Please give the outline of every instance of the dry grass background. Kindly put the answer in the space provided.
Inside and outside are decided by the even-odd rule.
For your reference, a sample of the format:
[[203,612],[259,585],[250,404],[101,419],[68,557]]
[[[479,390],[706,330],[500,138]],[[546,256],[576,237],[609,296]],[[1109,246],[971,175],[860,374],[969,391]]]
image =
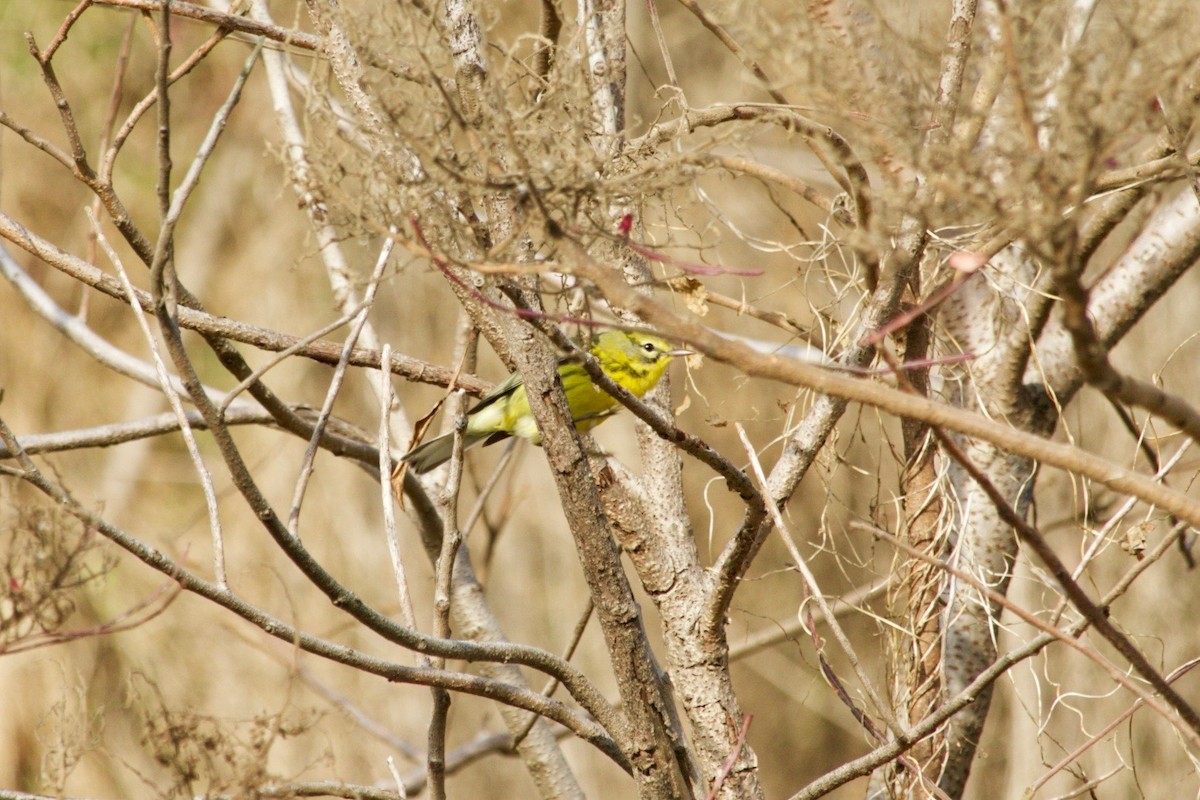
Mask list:
[[[351,718],[349,707],[365,713],[386,733],[423,749],[430,698],[425,689],[395,685],[299,654],[200,599],[181,595],[164,613],[135,629],[0,658],[0,786],[96,799],[238,792],[262,770],[283,779],[387,780],[386,758],[396,757],[402,775],[422,767]],[[181,227],[176,256],[182,278],[217,313],[301,336],[336,317],[327,281],[283,169],[262,76],[256,73]],[[526,446],[488,515],[499,527],[494,543],[477,532],[469,545],[482,567],[491,604],[511,639],[559,651],[587,599],[570,540],[548,498],[554,490],[540,454]],[[1130,702],[1095,666],[1060,648],[1019,667],[1001,684],[968,797],[1015,797],[1085,731],[1091,734]],[[64,430],[145,416],[165,409],[161,396],[110,373],[40,320],[8,286],[0,286],[0,413],[18,433]],[[818,675],[811,643],[801,637],[746,659],[733,668],[769,797],[781,797],[867,748],[864,735]],[[84,504],[202,573],[211,569],[203,497],[178,436],[44,458]],[[888,570],[889,553],[845,526],[848,518],[890,515],[892,476],[878,474],[895,427],[860,409],[848,415],[832,453],[787,509],[793,528],[808,540],[827,592],[843,592]],[[682,204],[671,224],[703,232],[708,260],[766,269],[763,279],[719,278],[713,288],[805,320],[822,292],[786,254],[761,252],[746,241],[795,239],[770,197],[753,182],[710,175],[701,181],[746,236],[722,225],[714,246],[701,204]],[[374,606],[397,612],[375,482],[362,472],[323,453],[305,506],[300,535],[319,561]],[[299,627],[391,659],[412,660],[352,626],[277,551],[217,469],[232,586]],[[761,448],[808,399],[708,363],[690,374],[674,372],[675,404],[690,403],[678,421],[729,455],[741,452],[728,423],[741,421]],[[0,208],[75,254],[88,253],[87,195],[56,166],[6,131],[0,137]],[[1144,711],[1081,760],[1093,779],[1122,763],[1127,769],[1097,797],[1188,797],[1200,790],[1195,765],[1170,728]],[[439,363],[451,363],[456,313],[445,283],[426,264],[400,262],[384,285],[371,319],[396,350]],[[1195,575],[1170,556],[1119,602],[1118,614],[1155,663],[1176,664],[1200,648]],[[44,44],[72,4],[0,2],[0,104],[24,124],[62,141],[57,116],[20,37],[28,29]],[[1166,298],[1116,354],[1125,364],[1164,365],[1164,381],[1184,395],[1198,383],[1194,340],[1200,285],[1192,274]],[[91,10],[73,33],[58,68],[92,146],[105,113],[114,57],[129,18],[122,12]],[[730,643],[793,618],[803,593],[782,548],[769,542],[731,613]],[[693,106],[747,92],[747,79],[689,16],[665,7],[663,20],[679,35],[676,66]],[[176,163],[186,163],[248,49],[228,42],[174,90]],[[164,577],[121,556],[104,576],[76,594],[70,628],[111,619],[163,586]],[[146,348],[126,307],[91,294],[20,252],[13,254],[66,309],[84,308],[89,326],[118,347],[145,356]],[[241,429],[235,434],[270,499],[287,507],[304,443],[276,431]],[[741,510],[699,467],[687,466],[685,476],[701,553],[715,552]],[[145,121],[120,162],[118,184],[139,224],[154,230],[152,127]],[[1056,473],[1039,486],[1038,519],[1065,555],[1081,551],[1078,488]],[[517,761],[494,756],[449,778],[450,797],[529,797],[531,785]],[[1134,448],[1103,403],[1084,396],[1066,415],[1081,444],[1129,462]],[[650,84],[662,80],[651,32],[631,3],[633,44],[631,120],[653,120],[659,106]],[[320,405],[331,371],[299,358],[271,371],[269,384],[288,401]],[[568,740],[566,750],[592,798],[628,797],[632,787],[612,764]],[[454,698],[449,747],[499,727],[494,706],[472,697]],[[20,541],[15,532],[39,499],[6,478],[0,486],[0,550]],[[431,619],[432,576],[415,534],[401,528],[419,620]],[[361,375],[352,375],[338,405],[338,414],[373,432],[377,413]],[[145,29],[138,30],[125,104],[149,90],[154,62]],[[593,625],[575,659],[608,690],[603,641]],[[597,430],[597,439],[617,454],[636,460],[631,421],[624,417]],[[933,48],[939,39],[941,3],[930,3],[917,15],[896,19]],[[780,332],[713,307],[709,317],[717,326],[783,342]],[[1022,562],[1012,599],[1036,607],[1045,602],[1040,577]],[[808,178],[817,170],[793,144],[782,141],[765,157]],[[397,383],[400,399],[415,418],[440,397],[440,389]],[[1100,586],[1128,567],[1129,556],[1112,546],[1091,573]],[[880,624],[862,614],[846,624],[867,654],[880,635]],[[364,276],[379,243],[366,239],[349,245]],[[195,45],[208,31],[198,24],[176,21],[177,40]],[[200,362],[203,378],[224,389],[232,384],[212,359]],[[481,482],[495,453],[473,454],[470,473]],[[493,12],[518,25],[521,3]],[[499,363],[488,356],[479,372],[497,380]],[[864,790],[858,782],[830,796],[850,799]],[[1185,696],[1200,701],[1195,678],[1185,678]],[[1001,645],[1030,634],[1014,623]],[[810,225],[809,211],[789,201],[788,210]],[[202,448],[217,462],[211,442],[201,433]],[[253,365],[266,359],[243,346]]]

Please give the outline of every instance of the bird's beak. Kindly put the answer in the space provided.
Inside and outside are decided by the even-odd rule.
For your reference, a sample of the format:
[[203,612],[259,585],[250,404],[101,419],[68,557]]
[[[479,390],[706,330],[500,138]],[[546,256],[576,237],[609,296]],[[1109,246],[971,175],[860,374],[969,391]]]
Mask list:
[[667,355],[673,357],[678,357],[687,356],[695,354],[695,351],[690,350],[680,348],[682,349],[674,349],[667,352]]

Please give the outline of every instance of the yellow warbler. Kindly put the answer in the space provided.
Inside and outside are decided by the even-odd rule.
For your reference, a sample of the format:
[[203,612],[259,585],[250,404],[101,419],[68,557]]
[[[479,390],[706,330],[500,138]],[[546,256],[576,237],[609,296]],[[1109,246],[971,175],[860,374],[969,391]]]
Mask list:
[[[672,349],[666,341],[654,335],[635,332],[609,331],[594,338],[590,349],[607,376],[637,397],[641,397],[658,383],[672,357],[690,354],[688,350]],[[515,435],[541,445],[541,436],[531,411],[522,376],[514,373],[469,409],[463,439],[464,450],[480,443],[490,444]],[[618,410],[618,401],[595,385],[581,364],[564,359],[557,369],[576,428],[581,432],[590,430]],[[447,461],[452,454],[453,434],[446,434],[417,447],[402,457],[416,473],[424,473]]]

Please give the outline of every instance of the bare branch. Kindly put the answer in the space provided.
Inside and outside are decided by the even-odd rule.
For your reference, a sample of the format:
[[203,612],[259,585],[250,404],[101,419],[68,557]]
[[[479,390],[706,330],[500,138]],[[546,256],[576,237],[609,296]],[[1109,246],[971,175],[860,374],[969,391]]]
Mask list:
[[[234,14],[230,14],[179,0],[171,0],[171,13],[181,17],[201,21],[216,27],[267,39],[304,50],[315,51],[320,50],[320,39],[314,35]],[[147,12],[161,11],[163,3],[159,0],[91,0],[95,5],[134,9]]]

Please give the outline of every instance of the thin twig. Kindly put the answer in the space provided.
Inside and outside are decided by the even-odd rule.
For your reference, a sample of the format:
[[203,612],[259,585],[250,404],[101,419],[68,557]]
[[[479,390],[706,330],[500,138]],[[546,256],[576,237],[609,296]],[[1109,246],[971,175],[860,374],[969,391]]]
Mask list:
[[26,40],[28,49],[41,68],[43,79],[59,112],[61,121],[70,146],[72,167],[75,174],[88,178],[94,178],[94,173],[88,162],[86,154],[71,105],[51,63],[39,50],[32,32],[26,32]]
[[668,84],[674,91],[676,97],[682,106],[686,107],[687,103],[680,85],[662,26],[656,0],[646,0],[646,7],[659,49],[668,78]]
[[[392,483],[387,477],[393,468],[390,453],[390,431],[389,418],[392,404],[391,383],[386,374],[381,384],[384,390],[380,398],[379,449],[380,456],[379,465],[380,475],[382,512],[385,534],[394,577],[396,581],[402,621],[409,628],[418,629],[396,530],[395,505]],[[389,344],[384,343],[381,357],[385,362],[390,358],[391,349]]]
[[702,25],[715,35],[720,42],[739,60],[747,70],[751,72],[776,103],[783,105],[790,105],[788,98],[782,94],[755,59],[750,56],[723,27],[701,8],[695,0],[678,0],[678,2],[692,13]]
[[[910,728],[911,739],[890,742],[825,774],[793,795],[789,800],[816,800],[852,780],[869,774],[935,732],[949,719],[977,699],[978,695],[1016,665],[1040,652],[1049,645],[1060,640],[1058,636],[1045,632],[1023,645],[996,659],[956,695],[948,699]],[[1156,547],[1148,559],[1134,565],[1101,600],[1101,605],[1106,606],[1125,593],[1131,583],[1175,541],[1175,536],[1166,536]],[[1085,618],[1062,631],[1069,637],[1078,637],[1090,624]]]
[[[20,437],[20,445],[28,454],[40,454],[70,451],[91,448],[104,448],[145,438],[178,432],[180,425],[178,417],[172,412],[165,413],[143,419],[79,429],[40,434],[27,434]],[[266,411],[255,408],[239,406],[228,411],[223,421],[228,425],[246,425],[250,424],[267,425],[273,423],[273,417]],[[205,430],[207,426],[198,411],[186,411],[187,422],[194,430]],[[0,459],[13,458],[15,453],[9,451],[6,446],[0,444]]]
[[241,625],[226,623],[224,627],[230,635],[235,636],[284,667],[307,687],[325,700],[340,712],[345,714],[364,732],[400,753],[411,762],[416,763],[422,760],[423,754],[413,745],[396,734],[383,723],[373,717],[365,710],[322,680],[301,661],[294,645],[282,646],[270,640],[265,641],[254,632]]
[[[813,626],[798,617],[775,627],[765,628],[730,647],[729,658],[731,662],[750,657],[781,642],[792,640],[800,632],[811,632]],[[834,615],[839,618],[855,612],[862,611],[862,605],[871,600],[884,594],[893,583],[890,576],[854,590],[834,599],[832,606]],[[824,612],[818,609],[819,613],[811,616],[811,623],[816,624],[825,623]]]
[[753,719],[753,715],[747,714],[744,718],[739,732],[728,757],[722,765],[720,770],[715,777],[707,794],[705,800],[715,800],[719,795],[721,787],[736,763],[741,751],[744,746],[749,729]]
[[[171,8],[175,15],[204,22],[225,29],[268,39],[301,49],[315,52],[320,50],[320,38],[315,35],[238,15],[230,14],[179,0],[171,0]],[[134,9],[149,12],[161,10],[162,0],[93,0],[95,5]]]
[[[167,0],[160,5],[159,13],[157,63],[155,75],[157,94],[157,139],[158,171],[157,193],[160,219],[163,227],[158,239],[158,252],[152,266],[152,275],[156,265],[163,263],[170,254],[162,249],[174,243],[171,233],[172,225],[169,221],[172,160],[170,149],[170,98],[168,90],[170,85],[170,57],[172,49],[171,27],[170,23],[171,1]],[[210,135],[214,129],[220,130],[214,126],[210,128]]]
[[[865,671],[855,649],[838,622],[820,586],[796,544],[776,503],[768,503],[767,508],[796,567],[802,576],[809,594],[817,604],[830,628],[846,656],[862,687],[876,712],[883,718],[887,726],[896,737],[901,738],[904,734],[903,728],[891,708],[884,700]],[[754,448],[740,423],[735,423],[734,427],[748,455],[751,470],[759,485],[760,490],[764,495],[768,491],[767,480]]]
[[[161,390],[166,397],[179,425],[179,429],[201,485],[208,515],[213,551],[213,566],[218,586],[224,589],[228,588],[224,551],[224,541],[216,493],[211,474],[200,451],[178,393],[172,385],[156,339],[141,308],[134,302],[130,302],[134,315],[148,346],[159,380]],[[129,297],[134,297],[132,284],[120,258],[104,236],[96,219],[91,217],[94,228],[94,234],[116,271]]]
[[980,469],[961,451],[953,440],[936,426],[930,429],[937,436],[944,451],[965,470],[988,497],[1006,524],[1011,526],[1020,540],[1037,554],[1070,599],[1072,604],[1145,680],[1149,682],[1177,712],[1190,731],[1182,731],[1200,746],[1200,716],[1192,706],[1170,686],[1136,646],[1110,622],[1107,609],[1099,606],[1091,600],[1041,534],[1014,509]]
[[[154,366],[112,345],[89,328],[83,319],[58,305],[50,295],[38,285],[7,251],[5,247],[0,247],[0,274],[9,281],[33,311],[99,363],[119,374],[157,391],[161,387]],[[116,290],[114,297],[127,303],[129,296],[117,279],[109,278]],[[186,391],[178,378],[170,376],[171,386],[178,395],[186,396]],[[211,396],[225,400],[224,392],[206,387],[206,392]],[[137,295],[139,308],[148,311],[149,303],[140,302],[144,294]],[[243,412],[250,407],[250,403],[238,403]]]
[[[1079,639],[1083,629],[1072,635],[1041,620],[1037,615],[1027,611],[1008,599],[1005,595],[989,587],[985,581],[970,573],[952,566],[944,561],[906,543],[887,532],[870,525],[855,522],[854,527],[870,531],[875,537],[885,540],[908,555],[938,567],[957,580],[964,582],[987,597],[989,601],[1009,611],[1034,628],[1053,637],[1083,655],[1109,674],[1112,679],[1153,709],[1169,723],[1175,724],[1171,710],[1135,681],[1130,678],[1095,649],[1085,646]],[[1195,743],[1200,744],[1200,737],[1188,736]]]
[[[514,757],[519,755],[517,750],[512,746],[512,737],[506,733],[484,733],[446,754],[446,774],[452,774],[477,761],[491,755],[498,755],[504,757]],[[410,773],[403,781],[411,795],[421,791],[427,783],[427,771],[423,769]],[[551,735],[556,739],[561,739],[570,734],[568,730],[559,726],[554,729]]]
[[0,641],[0,655],[13,655],[44,647],[136,629],[161,615],[184,590],[173,581],[169,581],[124,611],[103,622],[88,627],[65,631],[57,630],[37,633],[8,643]]
[[[458,525],[458,501],[463,469],[463,431],[466,425],[466,406],[462,401],[462,393],[456,393],[456,405],[452,450],[446,481],[438,501],[443,525],[440,551],[435,562],[434,615],[434,634],[443,638],[449,638],[453,582],[456,562],[462,542],[462,532]],[[450,697],[447,692],[434,688],[428,735],[427,758],[428,785],[431,798],[435,800],[445,800],[446,742],[447,719],[450,706]],[[463,359],[471,357],[472,349],[469,340],[464,348]],[[441,662],[434,660],[434,666],[441,666]]]
[[[135,104],[103,153],[95,180],[97,185],[92,187],[100,197],[112,196],[112,182],[117,157],[132,134],[141,118],[157,103],[158,94],[157,89],[150,92]],[[168,85],[172,85],[188,74],[223,40],[224,34],[219,30],[200,45],[168,75]],[[171,6],[175,9],[178,4]]]
[[384,270],[392,252],[391,241],[387,240],[382,247],[358,311],[343,346],[342,355],[335,370],[300,465],[288,521],[288,528],[293,536],[298,536],[300,510],[324,432],[332,413],[333,405],[339,393],[348,368],[349,356],[364,328]]
[[[181,307],[178,311],[180,325],[207,338],[227,339],[273,352],[292,350],[299,355],[327,365],[336,365],[341,357],[342,344],[333,342],[316,342],[305,345],[300,337],[214,315],[188,307]],[[62,250],[49,241],[33,233],[0,211],[0,235],[70,277],[122,302],[130,302],[119,281],[101,271],[93,265]],[[454,370],[393,352],[390,372],[402,378],[438,386],[454,386],[476,396],[482,395],[492,387],[491,383],[470,375],[454,376]],[[354,348],[349,361],[350,365],[380,369],[379,349]],[[135,288],[137,301],[141,308],[151,311],[153,302],[148,292]],[[16,263],[0,254],[0,268]],[[151,385],[156,385],[152,374],[148,372]],[[26,276],[26,285],[37,287]],[[64,312],[64,321],[72,316]]]
[[[576,623],[562,657],[569,661],[574,655],[594,611],[594,600],[589,596],[584,610]],[[532,729],[538,718],[536,715],[531,715],[527,723],[512,739],[512,747],[517,748]],[[556,679],[551,679],[541,690],[542,694],[551,698],[560,684]]]
[[682,158],[683,163],[692,163],[704,166],[717,166],[736,175],[746,175],[781,187],[802,198],[843,224],[852,224],[853,220],[845,211],[836,205],[834,199],[812,186],[791,174],[751,159],[705,152],[685,154]]
[[[306,335],[297,339],[290,345],[278,351],[262,365],[232,388],[218,407],[219,411],[224,414],[229,405],[236,397],[262,378],[267,372],[283,363],[292,356],[305,350],[308,346],[337,329],[356,320],[362,311],[368,307],[364,300],[358,304],[350,313],[342,316]],[[334,367],[341,367],[344,361],[349,361],[343,341],[342,351]],[[389,357],[381,352],[380,359],[381,364],[387,363]],[[352,352],[357,348],[351,347]]]
[[[1092,543],[1082,555],[1072,574],[1073,579],[1078,580],[1099,552],[1102,545],[1138,503],[1137,498],[1127,497],[1118,509],[1109,516],[1102,528],[1094,533]],[[1155,463],[1155,477],[1163,480],[1191,448],[1192,440],[1187,440],[1180,446],[1166,463],[1160,466]],[[1064,598],[1052,619],[1056,620],[1070,603]],[[1169,519],[1171,527],[1182,526],[1172,515]]]
[[[479,519],[483,517],[487,502],[503,477],[515,451],[514,445],[519,441],[514,439],[505,448],[483,487],[479,489],[475,502],[466,517],[461,527],[465,535],[469,535]],[[491,547],[491,540],[489,540],[489,550]]]
[[[1022,796],[1023,800],[1031,800],[1046,783],[1095,746],[1103,741],[1119,726],[1126,722],[1145,704],[1143,699],[1139,697],[1128,708],[1102,728],[1090,736],[1086,741],[1064,756],[1033,784],[1026,788]],[[1171,683],[1200,665],[1200,657],[1182,664],[1165,676],[1167,681]]]
[[[109,105],[97,151],[101,153],[105,153],[113,136],[117,118],[120,111],[124,94],[126,74],[133,47],[134,35],[138,19],[135,15],[130,15],[129,23],[124,34],[114,73],[113,85],[109,101]],[[99,217],[103,205],[100,196],[94,193],[90,207],[92,216]],[[88,262],[95,263],[98,259],[95,251],[96,245],[96,236],[89,236]],[[85,307],[92,294],[85,292],[81,302]],[[101,175],[105,174],[105,165],[102,161],[100,171]],[[84,310],[79,316],[85,316]]]
[[1107,348],[1097,335],[1095,325],[1088,314],[1089,293],[1081,281],[1082,263],[1071,264],[1075,259],[1066,256],[1055,263],[1054,272],[1056,293],[1062,300],[1064,325],[1070,334],[1076,355],[1076,359],[1087,383],[1103,393],[1113,401],[1139,407],[1177,427],[1195,441],[1200,442],[1200,411],[1181,396],[1166,392],[1150,383],[1120,372],[1112,365]]
[[641,295],[579,251],[580,261],[572,267],[582,276],[594,282],[614,303],[631,310],[660,332],[723,363],[734,364],[746,374],[808,388],[815,392],[877,407],[895,415],[924,421],[992,444],[1048,465],[1087,477],[1121,493],[1132,494],[1200,528],[1200,503],[1145,476],[1097,455],[989,419],[980,414],[892,388],[878,382],[845,376],[836,372],[793,359],[766,355],[715,333],[650,298]]
[[40,59],[47,62],[51,60],[57,50],[66,40],[75,23],[80,17],[92,4],[93,0],[81,0],[77,6],[68,13],[56,34],[40,55]]
[[[620,750],[600,725],[562,704],[530,690],[502,682],[458,672],[394,664],[338,643],[329,642],[306,633],[248,603],[239,596],[206,580],[82,506],[61,486],[47,478],[20,447],[16,437],[4,418],[0,416],[0,440],[16,455],[21,469],[0,468],[32,485],[55,502],[60,507],[152,568],[171,577],[187,590],[211,601],[260,628],[269,635],[313,654],[392,681],[425,686],[435,686],[488,698],[539,714],[562,724],[595,746],[627,770],[632,769]],[[496,648],[509,651],[497,661],[514,661],[522,646],[496,643],[454,642],[450,650],[433,647],[417,649],[439,650],[449,656],[460,657],[466,652]],[[343,591],[343,605],[354,606],[361,602],[351,592]]]

